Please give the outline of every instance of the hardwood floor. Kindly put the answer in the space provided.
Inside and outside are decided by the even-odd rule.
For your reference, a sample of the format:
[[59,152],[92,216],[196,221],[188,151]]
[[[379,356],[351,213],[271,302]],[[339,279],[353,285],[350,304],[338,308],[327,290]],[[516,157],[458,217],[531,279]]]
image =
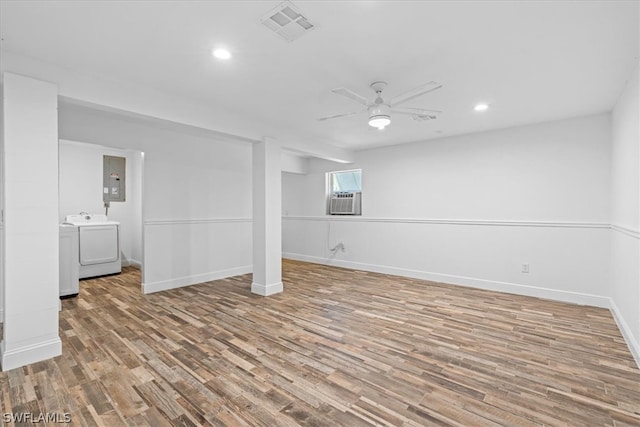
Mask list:
[[149,295],[141,295],[139,271],[128,267],[121,275],[83,281],[79,298],[64,301],[60,321],[63,356],[0,374],[1,413],[70,413],[72,425],[146,425],[357,426],[374,425],[405,426],[443,425],[466,426],[579,425],[640,426],[640,373],[608,310],[397,277],[284,260],[283,265],[285,293],[265,298],[250,293],[251,274]]

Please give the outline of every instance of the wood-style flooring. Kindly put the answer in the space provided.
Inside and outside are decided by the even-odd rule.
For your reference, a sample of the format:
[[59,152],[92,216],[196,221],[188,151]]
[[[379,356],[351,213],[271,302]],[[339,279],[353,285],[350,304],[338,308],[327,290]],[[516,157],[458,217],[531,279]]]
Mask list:
[[283,261],[284,293],[265,298],[250,293],[251,274],[149,295],[141,295],[139,270],[128,268],[120,275],[82,281],[79,298],[64,301],[59,323],[64,355],[55,359],[0,373],[0,413],[70,414],[71,425],[136,426],[246,425],[253,426],[418,426],[441,425],[464,426],[640,426],[640,374],[609,310],[403,278],[291,261]]

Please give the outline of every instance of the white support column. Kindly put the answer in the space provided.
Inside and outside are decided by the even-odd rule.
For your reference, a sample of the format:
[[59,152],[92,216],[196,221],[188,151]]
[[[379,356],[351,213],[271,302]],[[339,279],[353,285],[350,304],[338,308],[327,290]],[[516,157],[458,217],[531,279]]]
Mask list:
[[281,264],[282,249],[281,242],[281,166],[280,154],[281,150],[278,142],[270,138],[265,138],[262,142],[254,144],[252,149],[253,169],[253,278],[251,292],[265,296],[275,294],[283,291]]
[[4,334],[1,348],[1,370],[5,371],[60,355],[61,343],[58,333],[59,281],[58,176],[57,86],[53,84],[10,73],[4,73],[3,113],[4,132],[3,136],[5,233],[4,262]]

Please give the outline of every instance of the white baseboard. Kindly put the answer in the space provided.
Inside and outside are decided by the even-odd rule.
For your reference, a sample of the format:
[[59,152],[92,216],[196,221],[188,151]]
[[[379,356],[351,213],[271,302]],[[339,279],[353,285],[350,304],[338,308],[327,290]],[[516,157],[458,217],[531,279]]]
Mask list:
[[610,298],[610,309],[615,320],[628,346],[631,353],[635,360],[637,366],[640,368],[640,344],[633,335],[629,326],[622,315],[614,300]]
[[2,342],[2,356],[1,365],[2,371],[6,371],[55,357],[62,354],[62,346],[60,338],[56,338],[38,343],[9,350],[5,350],[5,341]]
[[163,281],[147,283],[143,283],[142,286],[143,293],[146,294],[182,287],[220,279],[240,275],[247,274],[252,272],[252,266],[244,266],[231,269],[223,270],[201,274],[177,278]]
[[260,284],[253,282],[251,286],[251,292],[263,296],[269,296],[274,294],[283,292],[283,283],[281,282],[276,283],[267,285]]
[[610,308],[609,298],[595,295],[551,289],[547,288],[467,277],[385,266],[317,257],[292,253],[283,253],[283,258],[347,268],[400,276],[464,286],[502,292],[548,299],[582,305],[586,305],[604,308]]
[[126,267],[133,266],[131,267],[141,268],[141,262],[133,259],[125,258],[124,255],[121,259],[121,265],[122,267]]
[[[140,269],[142,268],[142,263],[139,261],[133,259],[129,259],[131,260],[128,260],[128,266],[134,267]],[[124,267],[124,264],[123,265]]]

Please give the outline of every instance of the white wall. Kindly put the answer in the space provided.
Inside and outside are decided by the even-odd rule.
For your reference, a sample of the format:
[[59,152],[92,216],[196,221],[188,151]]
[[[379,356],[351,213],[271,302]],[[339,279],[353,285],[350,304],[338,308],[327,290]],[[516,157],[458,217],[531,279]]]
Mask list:
[[308,158],[291,152],[283,151],[281,153],[281,170],[288,172],[302,174],[306,174],[308,171],[308,166],[309,162]]
[[[319,161],[311,162],[309,175],[283,174],[283,251],[287,257],[390,273],[601,306],[609,306],[602,285],[608,281],[609,269],[610,117],[600,115],[358,152],[356,165],[340,165]],[[325,171],[360,167],[363,171],[362,217],[332,217],[324,215]],[[347,251],[332,255],[327,248],[343,241]],[[524,263],[529,264],[530,273],[521,272]]]
[[640,138],[639,77],[640,69],[636,68],[629,80],[612,114],[612,186],[611,215],[612,231],[611,241],[612,273],[610,289],[614,311],[617,315],[618,322],[640,366]]
[[240,274],[251,272],[251,145],[247,143],[173,131],[119,115],[63,104],[60,108],[60,138],[124,149],[143,151],[145,155],[143,177],[143,214],[144,234],[143,285],[145,293]]
[[61,354],[61,343],[58,334],[59,275],[58,254],[58,191],[57,170],[58,166],[57,131],[57,88],[54,84],[4,72],[3,144],[4,174],[3,178],[5,218],[4,239],[4,316],[1,364],[5,371]]
[[141,267],[144,258],[143,245],[143,185],[144,163],[144,153],[140,151],[134,151],[134,160],[131,164],[131,173],[129,176],[129,185],[131,186],[134,196],[131,207],[132,214],[131,219],[131,254],[130,264]]
[[[0,323],[4,323],[4,244],[4,191],[5,183],[4,174],[4,101],[0,103],[0,130]],[[4,89],[0,85],[0,98],[4,100]]]
[[141,211],[140,196],[140,186],[136,185],[140,178],[134,174],[141,174],[141,153],[137,151],[116,149],[96,145],[64,140],[59,141],[59,222],[63,222],[66,215],[84,212],[104,214],[104,210],[102,197],[103,177],[103,155],[124,157],[126,159],[125,202],[112,202],[108,212],[109,220],[120,221],[120,243],[123,265],[140,265],[142,258],[141,246],[142,238],[139,224],[141,213],[135,210]]

